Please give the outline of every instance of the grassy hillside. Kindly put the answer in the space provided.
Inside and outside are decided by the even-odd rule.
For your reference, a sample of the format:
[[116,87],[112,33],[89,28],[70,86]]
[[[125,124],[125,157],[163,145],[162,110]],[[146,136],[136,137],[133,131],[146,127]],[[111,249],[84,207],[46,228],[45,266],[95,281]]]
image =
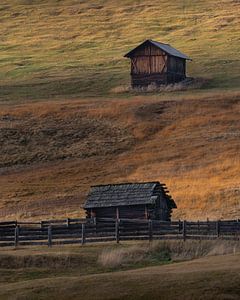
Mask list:
[[[39,1],[31,0],[3,0],[0,4],[0,105],[0,218],[33,218],[65,216],[78,216],[83,213],[80,209],[90,185],[109,182],[159,180],[167,184],[178,205],[178,209],[174,214],[174,218],[239,218],[239,154],[240,150],[239,65],[239,1],[233,0],[218,1],[214,0],[151,1],[111,0],[84,1],[64,0]],[[129,83],[129,62],[122,56],[131,48],[146,38],[150,38],[172,44],[193,58],[189,65],[189,75],[210,78],[207,90],[147,96],[125,95],[117,100],[111,88]]]
[[51,218],[82,215],[80,206],[84,201],[90,185],[113,182],[160,180],[166,183],[178,205],[174,218],[200,219],[205,218],[239,218],[240,192],[239,188],[240,150],[239,128],[240,112],[239,93],[231,93],[197,96],[171,97],[159,100],[156,96],[145,96],[119,100],[83,100],[34,103],[11,106],[2,104],[0,115],[0,140],[1,144],[0,161],[1,172],[0,181],[1,191],[0,196],[1,218],[16,218],[20,219],[33,218]]
[[112,88],[129,82],[129,68],[128,61],[122,57],[127,51],[146,38],[150,38],[169,43],[178,48],[193,58],[193,62],[189,63],[189,75],[206,77],[212,79],[209,83],[209,88],[238,88],[240,83],[239,76],[240,27],[239,22],[239,0],[206,0],[152,1],[148,0],[142,1],[125,0],[121,1],[107,0],[86,1],[64,0],[2,0],[0,4],[0,22],[1,26],[0,45],[0,100],[51,99],[55,96],[83,96],[109,95]]

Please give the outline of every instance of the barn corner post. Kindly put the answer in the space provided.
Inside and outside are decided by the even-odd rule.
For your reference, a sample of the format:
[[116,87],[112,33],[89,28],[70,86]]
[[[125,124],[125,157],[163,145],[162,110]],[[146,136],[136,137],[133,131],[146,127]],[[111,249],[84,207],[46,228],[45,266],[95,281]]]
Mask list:
[[120,221],[121,220],[117,219],[115,221],[115,239],[117,244],[119,244],[120,240],[120,236],[119,225]]
[[147,221],[149,217],[148,212],[148,208],[146,204],[145,205],[144,212],[145,218]]
[[148,230],[149,238],[149,242],[152,242],[153,238],[153,222],[150,218],[148,221]]
[[119,214],[119,207],[116,207],[116,220],[119,220],[120,215]]

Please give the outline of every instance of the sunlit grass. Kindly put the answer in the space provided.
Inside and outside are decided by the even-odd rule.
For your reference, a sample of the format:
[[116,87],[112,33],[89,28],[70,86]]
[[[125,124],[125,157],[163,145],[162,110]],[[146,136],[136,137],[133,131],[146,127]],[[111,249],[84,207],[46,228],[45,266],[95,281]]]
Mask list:
[[159,180],[166,183],[178,207],[173,214],[173,218],[200,219],[239,218],[239,171],[240,165],[239,154],[239,93],[235,92],[194,94],[184,92],[160,96],[144,95],[121,99],[104,100],[92,99],[33,103],[17,105],[2,105],[0,115],[1,124],[0,139],[2,146],[0,157],[2,172],[0,179],[1,191],[1,218],[10,219],[32,219],[76,217],[85,216],[81,207],[91,184],[133,181],[152,181]]
[[169,43],[178,48],[193,58],[193,62],[189,63],[188,72],[190,76],[205,77],[213,79],[208,88],[237,88],[239,84],[238,72],[239,68],[239,40],[238,3],[234,1],[188,1],[184,0],[175,2],[163,1],[132,1],[126,0],[119,2],[109,0],[105,1],[97,0],[94,4],[88,1],[77,2],[72,0],[56,1],[11,1],[3,0],[0,6],[1,31],[0,54],[0,70],[1,100],[15,100],[23,98],[30,99],[50,98],[54,96],[89,95],[108,95],[112,88],[129,82],[129,62],[122,56],[130,49],[146,38],[150,38]]

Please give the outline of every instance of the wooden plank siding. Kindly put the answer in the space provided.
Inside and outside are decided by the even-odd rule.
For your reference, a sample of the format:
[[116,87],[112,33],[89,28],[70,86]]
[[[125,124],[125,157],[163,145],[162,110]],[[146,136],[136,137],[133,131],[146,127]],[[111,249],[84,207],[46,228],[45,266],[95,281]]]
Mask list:
[[[156,208],[149,205],[139,205],[128,207],[130,206],[122,206],[115,208],[111,207],[107,208],[97,208],[92,210],[93,212],[94,217],[99,218],[115,218],[119,219],[123,218],[128,219],[152,219],[169,220],[171,216],[171,212],[167,206],[168,205],[162,204],[165,202],[161,201]],[[90,214],[88,209],[87,212],[87,218],[93,218]]]
[[157,56],[153,55],[155,56],[140,56],[136,57],[131,60],[131,75],[140,74],[164,74],[167,70],[167,56],[165,55]]
[[[145,207],[144,205],[140,205],[138,206],[131,206],[129,209],[129,206],[121,206],[116,208],[114,207],[97,208],[93,209],[94,215],[98,218],[115,218],[119,219],[120,218],[124,218],[129,219],[127,218],[145,219],[146,217]],[[89,215],[88,212],[87,215]]]
[[131,74],[161,74],[167,71],[167,57],[166,53],[155,47],[151,45],[150,46],[140,47],[139,49],[131,60]]

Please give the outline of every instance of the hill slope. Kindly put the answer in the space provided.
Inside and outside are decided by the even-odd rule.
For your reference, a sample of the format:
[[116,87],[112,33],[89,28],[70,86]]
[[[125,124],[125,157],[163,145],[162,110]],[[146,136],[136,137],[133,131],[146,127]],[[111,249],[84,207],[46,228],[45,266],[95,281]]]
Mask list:
[[208,87],[227,88],[239,88],[239,70],[240,66],[239,57],[240,46],[239,4],[239,0],[185,0],[170,2],[165,0],[157,1],[140,1],[126,0],[120,1],[106,0],[86,1],[64,0],[60,1],[54,0],[49,1],[43,0],[2,0],[0,6],[0,22],[1,26],[0,47],[0,100],[39,99],[44,99],[56,96],[90,95],[92,96],[109,94],[112,88],[129,82],[129,63],[122,56],[134,46],[145,39],[150,38],[169,43],[178,48],[193,58],[193,62],[189,63],[189,75],[194,76],[201,76],[213,78]]
[[202,97],[189,96],[182,99],[178,97],[159,100],[155,97],[137,97],[126,100],[82,100],[55,102],[45,102],[13,106],[2,105],[0,115],[0,140],[1,144],[0,161],[1,170],[0,183],[1,188],[0,199],[2,218],[30,218],[76,216],[80,216],[80,208],[91,185],[103,183],[115,182],[159,180],[166,183],[178,205],[174,217],[198,219],[207,218],[238,218],[240,193],[239,187],[240,151],[240,108],[239,93],[221,95],[206,95]]
[[[239,218],[239,149],[240,116],[239,101],[239,55],[240,49],[239,0],[186,0],[171,2],[167,1],[97,0],[93,5],[90,1],[60,0],[2,0],[0,6],[0,22],[1,26],[0,49],[0,218],[29,218],[79,216],[81,205],[91,184],[123,181],[156,180],[165,181],[178,205],[174,218]],[[196,91],[178,94],[149,96],[124,96],[119,99],[111,92],[112,88],[129,82],[129,63],[121,56],[146,37],[169,43],[195,59],[189,65],[189,75],[211,78],[208,87],[212,92]]]
[[[178,299],[182,300],[203,299],[211,300],[218,299],[239,299],[240,294],[239,283],[240,283],[239,266],[240,254],[233,255],[226,255],[207,257],[186,262],[181,262],[163,266],[157,266],[125,271],[121,271],[98,274],[84,275],[78,274],[69,268],[62,270],[63,274],[47,277],[49,273],[54,272],[54,269],[49,267],[43,271],[39,268],[33,269],[27,273],[27,269],[15,270],[7,270],[8,274],[15,272],[13,276],[18,279],[19,275],[24,279],[8,283],[1,283],[0,299],[37,299],[44,299],[48,298],[59,299],[79,299],[79,295],[84,295],[84,299],[129,299],[133,300],[142,299]],[[39,258],[43,257],[42,262],[47,260],[41,252]],[[54,259],[56,255],[52,250],[51,254]],[[58,248],[57,257],[59,257],[61,252]],[[39,273],[43,278],[36,278]],[[6,273],[5,269],[2,274]],[[55,263],[59,260],[55,259]]]

